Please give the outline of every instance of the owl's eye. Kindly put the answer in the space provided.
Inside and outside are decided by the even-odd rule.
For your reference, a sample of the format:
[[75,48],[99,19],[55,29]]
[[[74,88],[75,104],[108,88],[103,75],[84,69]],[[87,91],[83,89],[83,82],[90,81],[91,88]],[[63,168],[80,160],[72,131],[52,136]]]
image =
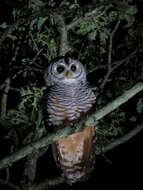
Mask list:
[[57,67],[57,71],[60,75],[65,69],[66,68],[62,65],[61,65]]
[[74,73],[75,72],[77,68],[75,67],[77,66],[73,65],[72,64],[71,69]]

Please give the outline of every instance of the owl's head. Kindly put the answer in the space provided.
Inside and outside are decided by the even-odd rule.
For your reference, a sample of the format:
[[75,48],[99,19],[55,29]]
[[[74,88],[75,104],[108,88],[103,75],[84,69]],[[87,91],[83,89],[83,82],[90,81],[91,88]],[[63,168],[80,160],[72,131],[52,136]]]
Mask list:
[[44,76],[45,81],[47,86],[51,86],[57,84],[62,84],[60,83],[67,84],[68,84],[80,82],[85,82],[86,80],[86,74],[83,65],[77,60],[67,57],[62,57],[56,61],[52,62],[46,70]]

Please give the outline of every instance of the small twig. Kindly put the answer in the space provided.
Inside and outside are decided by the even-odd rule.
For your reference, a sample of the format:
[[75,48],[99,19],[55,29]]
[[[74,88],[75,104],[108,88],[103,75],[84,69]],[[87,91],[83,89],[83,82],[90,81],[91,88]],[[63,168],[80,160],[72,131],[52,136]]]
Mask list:
[[[37,53],[36,55],[32,60],[32,65],[34,63],[42,51],[44,49],[40,49]],[[35,65],[37,66],[36,63]]]
[[119,61],[115,61],[113,64],[112,71],[113,71],[118,67],[124,63],[128,61],[132,58],[134,57],[134,56],[137,52],[137,47],[133,52],[126,57],[126,58]]
[[10,87],[10,90],[18,92],[20,92],[20,89],[12,87]]
[[10,83],[11,81],[9,77],[5,80],[5,87],[2,98],[1,105],[1,118],[4,118],[6,115],[7,101],[8,94],[10,87]]
[[33,37],[32,33],[30,32],[29,34],[33,42],[35,48],[38,53],[39,51],[39,50],[38,46]]
[[108,66],[110,70],[111,68],[112,58],[112,54],[113,42],[113,38],[115,34],[115,33],[117,30],[119,26],[120,22],[120,20],[118,20],[112,32],[111,33],[109,41],[109,47],[108,60]]
[[[72,128],[71,127],[60,130],[53,134],[49,134],[49,135],[43,138],[36,142],[30,144],[16,152],[0,160],[0,169],[7,167],[11,165],[15,162],[27,156],[32,153],[32,152],[40,149],[45,147],[61,138],[63,138],[73,133],[73,132],[81,130],[81,126],[80,125],[78,129]],[[126,102],[138,93],[142,91],[143,89],[143,83],[139,83],[133,87],[117,98],[109,104],[90,116],[89,117],[85,123],[85,126],[95,126],[96,121],[100,120],[101,119],[114,110]]]
[[88,75],[98,70],[102,69],[106,69],[108,67],[105,65],[97,65],[99,66],[95,66],[87,72],[87,76]]
[[[67,24],[67,29],[68,31],[72,29],[82,23],[89,20],[97,15],[103,8],[103,6],[101,6],[99,7],[94,9],[89,11],[89,12],[86,13],[84,17],[77,18],[77,19],[73,21],[68,25]],[[104,11],[105,13],[105,10]]]
[[80,60],[82,50],[84,49],[85,45],[86,38],[85,38],[82,43],[81,46],[80,50],[78,52],[78,59]]
[[14,23],[8,26],[9,27],[5,30],[0,38],[0,49],[2,46],[2,42],[7,38],[8,34],[10,34],[14,31],[21,21],[23,21],[23,19],[19,19],[21,20],[17,21]]
[[[22,180],[23,182],[23,184],[26,178],[26,183],[32,183],[34,182],[37,170],[37,161],[38,159],[41,155],[41,151],[37,150],[35,151],[34,151],[30,154],[27,156],[27,159],[25,163],[24,171],[23,180]],[[44,130],[44,128],[38,128],[38,126],[35,130],[35,132],[32,139],[31,138],[31,142],[35,141],[39,139],[43,136]]]
[[[20,89],[12,87],[9,87],[9,90],[16,91],[16,92],[20,92]],[[5,84],[4,84],[0,86],[0,90],[2,90],[4,88]]]
[[18,55],[18,53],[19,47],[16,47],[14,53],[13,52],[12,62],[11,63],[16,61],[16,59]]
[[113,30],[110,35],[109,41],[109,45],[108,58],[108,69],[103,81],[101,85],[101,87],[102,91],[105,85],[108,80],[109,77],[112,72],[112,65],[111,67],[112,61],[112,56],[113,42],[113,38],[115,34],[115,33],[117,30],[119,26],[120,22],[120,20],[118,20]]
[[20,70],[10,78],[13,80],[24,71],[22,69]]
[[101,152],[104,153],[105,153],[110,150],[117,147],[118,146],[126,142],[135,136],[140,132],[143,130],[143,124],[136,126],[135,128],[126,134],[122,137],[119,138],[113,142],[103,148]]
[[[2,44],[3,42],[10,34],[16,30],[17,27],[18,29],[19,24],[21,24],[27,20],[29,21],[30,17],[30,16],[26,18],[21,18],[8,26],[4,31],[2,35],[0,37],[0,50],[3,46]],[[35,11],[31,16],[32,19],[39,15],[39,12],[36,13]]]

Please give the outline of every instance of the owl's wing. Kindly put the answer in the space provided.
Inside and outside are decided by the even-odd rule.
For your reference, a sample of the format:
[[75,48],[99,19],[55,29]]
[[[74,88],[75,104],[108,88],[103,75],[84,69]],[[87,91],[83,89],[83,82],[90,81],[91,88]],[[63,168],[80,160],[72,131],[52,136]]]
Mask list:
[[89,175],[94,167],[95,159],[95,146],[94,141],[95,131],[93,127],[86,127],[82,132],[78,132],[68,136],[67,138],[61,139],[55,142],[52,146],[54,157],[55,160],[57,165],[62,171],[67,183],[70,184],[87,179]]

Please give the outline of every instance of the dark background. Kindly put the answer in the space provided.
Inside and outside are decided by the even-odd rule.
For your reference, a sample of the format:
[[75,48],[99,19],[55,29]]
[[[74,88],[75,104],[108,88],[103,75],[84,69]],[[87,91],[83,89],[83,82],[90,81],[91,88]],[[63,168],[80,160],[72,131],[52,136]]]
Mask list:
[[[87,182],[81,184],[77,184],[71,187],[65,184],[52,188],[55,189],[95,189],[97,190],[105,188],[108,189],[126,188],[143,189],[143,178],[142,180],[143,172],[143,155],[142,157],[143,149],[143,131],[141,133],[137,135],[124,144],[117,147],[103,155],[98,156],[96,162],[95,169]],[[51,178],[56,174],[58,177],[60,173],[58,172],[54,162],[49,155],[50,153],[50,149],[45,156],[39,159],[38,164],[37,181],[45,178],[45,164],[46,166],[46,170],[48,170]],[[22,2],[18,1],[4,2],[1,0],[0,3],[0,20],[2,24],[5,20],[11,24],[11,12],[13,7],[17,7],[22,6]],[[136,1],[138,8],[138,19],[143,19],[143,1]],[[13,176],[11,176],[13,182],[19,177],[19,167],[14,165],[12,168],[12,171],[16,170],[15,171]],[[6,141],[6,143],[0,140],[0,150],[2,150],[7,148],[7,146],[10,142]],[[3,178],[5,174],[3,170],[0,173],[0,177]],[[131,110],[130,103],[127,108],[127,112]],[[7,153],[7,150],[3,150],[3,155]],[[0,187],[1,190],[8,189],[5,187]],[[0,74],[5,75],[5,73],[1,73],[0,69]],[[18,164],[21,165],[22,170],[22,164],[20,163]],[[92,81],[92,77],[90,80]]]

